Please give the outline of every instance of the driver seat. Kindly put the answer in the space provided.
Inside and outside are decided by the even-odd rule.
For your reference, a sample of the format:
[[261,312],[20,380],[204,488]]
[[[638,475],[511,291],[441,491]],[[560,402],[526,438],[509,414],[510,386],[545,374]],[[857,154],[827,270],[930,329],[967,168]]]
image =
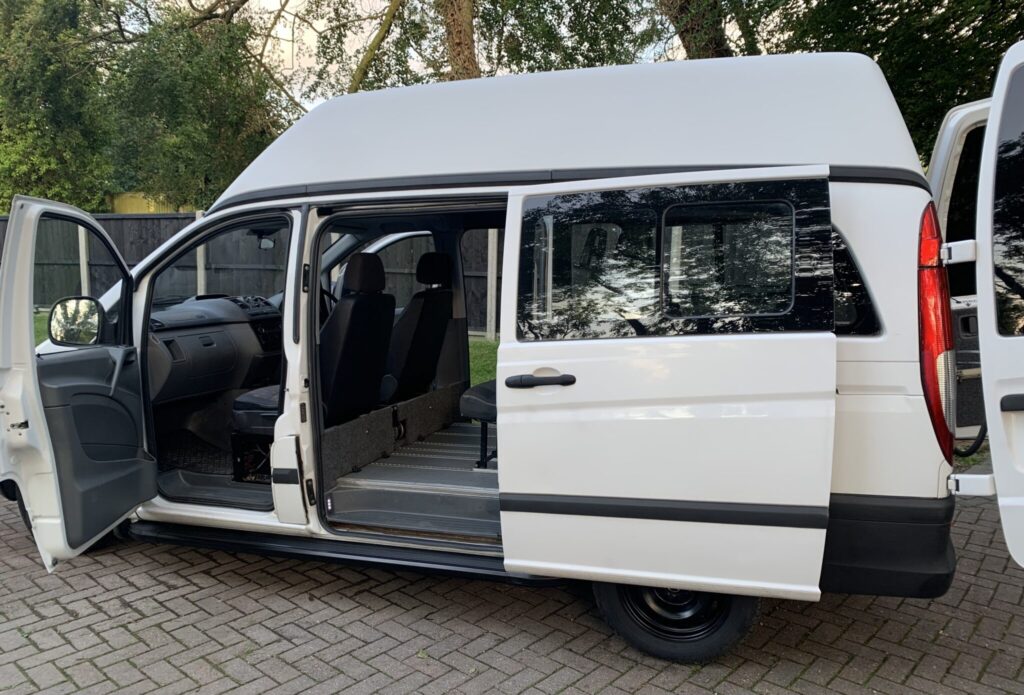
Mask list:
[[[395,297],[383,293],[385,285],[385,272],[380,258],[374,254],[358,253],[351,256],[343,281],[342,294],[320,332],[320,376],[322,387],[321,396],[326,407],[325,424],[329,427],[353,419],[374,409],[379,402],[395,308]],[[234,401],[232,418],[235,431],[242,434],[273,436],[275,423],[281,411],[281,385],[272,385],[246,392]]]

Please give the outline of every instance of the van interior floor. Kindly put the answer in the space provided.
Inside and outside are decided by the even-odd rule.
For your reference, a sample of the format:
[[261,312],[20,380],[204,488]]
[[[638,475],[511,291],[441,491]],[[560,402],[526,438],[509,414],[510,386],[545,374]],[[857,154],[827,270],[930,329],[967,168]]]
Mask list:
[[[393,453],[339,479],[326,495],[327,519],[334,524],[347,527],[382,528],[422,534],[444,534],[478,542],[500,543],[500,530],[496,460],[491,460],[487,469],[477,468],[480,442],[480,426],[469,423],[455,423],[421,440],[402,446]],[[492,426],[489,447],[492,451],[496,443]]]
[[273,511],[272,491],[269,484],[242,482],[233,479],[233,454],[212,445],[187,430],[179,430],[161,440],[158,444],[159,470],[157,483],[161,495],[169,500],[185,503],[231,507],[256,511]]

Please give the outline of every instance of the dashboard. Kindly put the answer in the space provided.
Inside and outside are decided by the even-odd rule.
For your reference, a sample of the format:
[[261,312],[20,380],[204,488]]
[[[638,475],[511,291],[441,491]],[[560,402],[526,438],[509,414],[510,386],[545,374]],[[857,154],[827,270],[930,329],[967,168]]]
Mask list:
[[268,299],[260,296],[205,295],[190,298],[168,307],[155,307],[150,315],[148,357],[151,396],[155,404],[238,389],[249,389],[280,382],[282,330],[281,294]]

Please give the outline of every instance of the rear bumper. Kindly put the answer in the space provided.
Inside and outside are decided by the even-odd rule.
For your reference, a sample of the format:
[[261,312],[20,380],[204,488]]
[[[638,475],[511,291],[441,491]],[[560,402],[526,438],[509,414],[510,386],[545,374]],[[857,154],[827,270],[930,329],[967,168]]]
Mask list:
[[823,592],[926,598],[942,596],[951,586],[957,558],[949,535],[955,504],[953,496],[939,499],[835,494],[830,498],[829,518],[820,587]]

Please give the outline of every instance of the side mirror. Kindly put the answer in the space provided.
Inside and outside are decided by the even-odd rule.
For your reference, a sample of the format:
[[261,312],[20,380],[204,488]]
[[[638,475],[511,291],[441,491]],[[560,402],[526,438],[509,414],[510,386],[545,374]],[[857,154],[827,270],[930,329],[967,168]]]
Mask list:
[[104,311],[98,300],[91,297],[76,296],[64,298],[55,303],[51,310],[49,322],[49,335],[51,342],[58,345],[73,346],[93,345],[97,343],[104,320]]
[[276,243],[274,239],[269,237],[260,237],[258,243],[259,249],[264,250],[271,250],[275,248]]

